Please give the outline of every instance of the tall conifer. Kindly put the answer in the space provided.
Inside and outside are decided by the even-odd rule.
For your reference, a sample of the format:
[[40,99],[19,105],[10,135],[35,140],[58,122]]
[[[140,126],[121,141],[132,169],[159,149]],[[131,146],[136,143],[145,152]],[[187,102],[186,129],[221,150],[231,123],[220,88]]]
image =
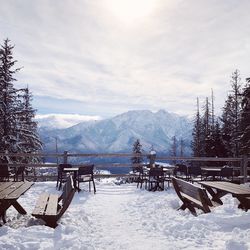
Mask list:
[[[5,153],[12,152],[16,152],[16,144],[18,139],[16,131],[18,119],[17,97],[17,91],[14,87],[13,81],[15,81],[14,74],[20,69],[13,69],[16,62],[13,58],[12,51],[14,47],[10,43],[9,39],[6,39],[0,49],[0,150]],[[10,159],[5,156],[3,160],[8,162]]]
[[242,107],[242,111],[240,127],[241,131],[240,142],[240,153],[243,155],[250,155],[250,78],[248,78],[246,79],[247,83],[246,87],[245,87],[243,92]]

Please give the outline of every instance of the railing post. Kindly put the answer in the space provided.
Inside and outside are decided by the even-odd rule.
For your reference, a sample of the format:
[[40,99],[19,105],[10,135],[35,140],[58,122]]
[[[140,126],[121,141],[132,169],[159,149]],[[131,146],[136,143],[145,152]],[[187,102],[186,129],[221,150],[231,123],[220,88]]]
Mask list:
[[243,183],[246,183],[247,181],[247,170],[248,162],[248,158],[245,154],[243,157],[243,174],[244,178],[243,179]]
[[68,163],[68,151],[64,151],[63,156],[63,163],[66,164]]
[[150,167],[155,167],[156,152],[153,150],[151,150],[149,156],[149,161]]

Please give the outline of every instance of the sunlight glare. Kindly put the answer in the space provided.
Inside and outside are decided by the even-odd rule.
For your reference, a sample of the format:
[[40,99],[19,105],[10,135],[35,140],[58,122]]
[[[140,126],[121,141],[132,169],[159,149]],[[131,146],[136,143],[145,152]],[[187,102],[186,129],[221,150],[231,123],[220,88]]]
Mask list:
[[107,0],[106,2],[106,6],[116,18],[125,24],[133,24],[134,22],[139,20],[145,18],[151,14],[155,8],[156,0]]

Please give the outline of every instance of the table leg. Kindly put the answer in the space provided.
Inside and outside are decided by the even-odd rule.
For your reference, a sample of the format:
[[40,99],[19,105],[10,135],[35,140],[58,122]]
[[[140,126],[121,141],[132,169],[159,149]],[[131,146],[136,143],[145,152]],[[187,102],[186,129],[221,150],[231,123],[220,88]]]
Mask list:
[[9,201],[5,200],[3,201],[1,201],[0,204],[0,218],[2,219],[3,223],[6,223],[6,213],[7,209],[13,204]]
[[74,187],[78,192],[82,191],[80,190],[82,189],[78,188],[77,181],[77,174],[79,173],[75,172],[74,173],[74,179],[73,177],[74,181],[73,179],[74,183]]
[[[6,222],[6,211],[3,211],[1,215],[0,213],[0,217],[5,225]],[[1,223],[0,225],[1,227]]]
[[249,208],[250,210],[250,200],[249,196],[248,198],[235,195],[232,196],[236,198],[239,200],[240,204],[239,203],[238,208],[244,209],[246,212]]
[[222,205],[223,203],[220,198],[227,194],[227,192],[217,190],[217,192],[214,191],[211,187],[207,187],[205,186],[206,189],[212,197],[212,200]]
[[13,206],[19,213],[25,215],[23,214],[27,214],[27,213],[23,207],[16,201],[13,201],[12,204]]

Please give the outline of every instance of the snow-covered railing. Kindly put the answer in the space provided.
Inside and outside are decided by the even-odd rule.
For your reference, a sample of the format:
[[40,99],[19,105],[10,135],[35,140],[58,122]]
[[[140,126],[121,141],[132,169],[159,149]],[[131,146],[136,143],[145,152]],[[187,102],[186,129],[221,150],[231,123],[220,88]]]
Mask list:
[[[23,165],[29,168],[40,169],[48,169],[50,168],[54,169],[54,176],[50,174],[48,175],[43,175],[44,178],[52,179],[55,178],[56,173],[56,169],[59,163],[71,163],[75,166],[80,166],[86,163],[72,163],[71,160],[77,157],[88,159],[89,162],[91,162],[90,158],[99,159],[99,162],[94,164],[96,169],[123,167],[129,168],[133,166],[130,162],[130,158],[140,156],[147,159],[147,162],[150,158],[150,154],[142,154],[120,153],[70,153],[66,151],[60,154],[34,153],[29,153],[7,154],[0,153],[0,157],[3,158],[4,156],[13,157],[31,158],[32,157],[41,159],[40,163],[20,163],[22,162],[8,164],[10,167]],[[156,155],[154,160],[157,162],[184,162],[223,162],[227,165],[233,166],[234,170],[239,170],[243,182],[246,182],[247,178],[248,163],[250,160],[250,158],[244,157],[231,158],[213,157],[173,157],[167,156],[163,155]],[[101,159],[107,159],[109,158],[127,158],[129,161],[129,163],[119,163],[101,162]],[[129,174],[98,174],[97,178],[116,177],[127,177]],[[42,162],[46,158],[54,158],[57,163],[48,163]],[[35,178],[39,177],[35,174],[35,170],[33,177]]]

